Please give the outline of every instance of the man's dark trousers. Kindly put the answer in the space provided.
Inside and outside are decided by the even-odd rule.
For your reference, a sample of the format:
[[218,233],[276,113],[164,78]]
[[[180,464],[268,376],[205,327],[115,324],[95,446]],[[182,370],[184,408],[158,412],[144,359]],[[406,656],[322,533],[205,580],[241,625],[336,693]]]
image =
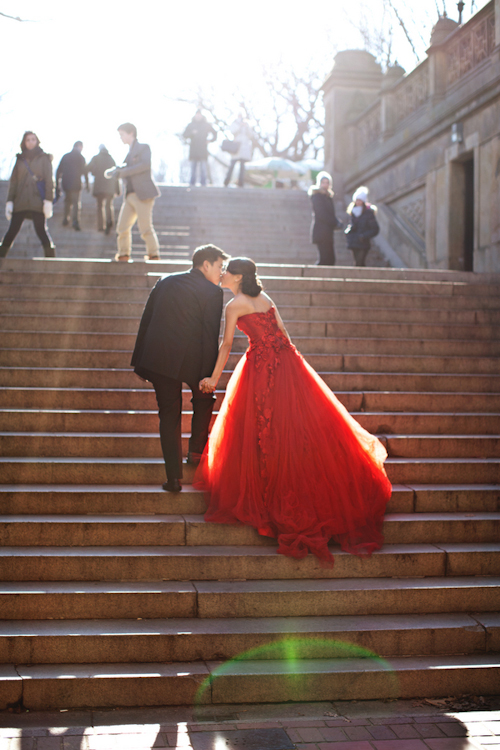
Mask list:
[[[181,441],[182,429],[182,382],[157,373],[149,372],[148,378],[154,387],[158,406],[160,423],[160,437],[167,477],[169,481],[182,478],[182,445]],[[216,398],[212,393],[204,393],[199,390],[198,383],[188,384],[192,392],[193,412],[191,434],[189,445],[189,453],[202,454],[208,438],[211,416]]]

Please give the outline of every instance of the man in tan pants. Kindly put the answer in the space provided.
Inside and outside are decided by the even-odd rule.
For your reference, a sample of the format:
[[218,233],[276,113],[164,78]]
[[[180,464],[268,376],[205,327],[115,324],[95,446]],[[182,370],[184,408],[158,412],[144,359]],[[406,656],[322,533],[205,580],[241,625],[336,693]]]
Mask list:
[[126,262],[130,260],[132,243],[131,229],[137,220],[147,251],[146,260],[160,260],[159,242],[153,226],[152,216],[155,198],[160,195],[160,191],[153,181],[151,174],[151,151],[149,145],[139,143],[137,139],[137,131],[134,125],[130,123],[124,123],[117,128],[122,141],[130,146],[124,166],[107,170],[105,174],[108,178],[115,176],[124,180],[124,197],[117,224],[117,245],[118,251],[114,259]]

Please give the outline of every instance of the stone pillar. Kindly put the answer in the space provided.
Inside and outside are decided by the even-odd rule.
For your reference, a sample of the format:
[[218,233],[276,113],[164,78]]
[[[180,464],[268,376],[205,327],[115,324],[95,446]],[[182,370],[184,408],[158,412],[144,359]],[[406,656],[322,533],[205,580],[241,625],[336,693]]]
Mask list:
[[397,64],[387,69],[382,83],[381,98],[381,134],[382,140],[386,140],[393,135],[394,131],[396,116],[395,108],[396,104],[393,89],[394,85],[405,75],[405,70]]
[[351,169],[356,158],[356,153],[351,144],[348,123],[370,105],[376,98],[380,91],[383,77],[380,65],[370,53],[360,50],[346,50],[336,54],[333,69],[323,85],[325,112],[325,166],[332,173],[334,189],[338,196],[343,195],[343,174],[347,168]]
[[459,28],[459,24],[446,16],[441,16],[431,32],[430,47],[427,51],[429,62],[429,94],[432,103],[442,98],[446,94],[447,76],[447,56],[446,49],[444,44],[447,39],[455,30]]

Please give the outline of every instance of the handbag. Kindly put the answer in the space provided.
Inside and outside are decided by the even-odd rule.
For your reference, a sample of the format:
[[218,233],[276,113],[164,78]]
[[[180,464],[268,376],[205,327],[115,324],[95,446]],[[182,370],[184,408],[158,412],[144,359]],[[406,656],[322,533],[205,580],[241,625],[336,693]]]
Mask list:
[[45,181],[41,179],[38,179],[31,169],[27,160],[23,159],[24,162],[29,172],[35,181],[36,182],[36,186],[42,200],[43,202],[45,199],[46,192],[45,185]]
[[221,150],[229,153],[234,154],[238,152],[240,147],[240,142],[233,140],[225,139],[221,145]]

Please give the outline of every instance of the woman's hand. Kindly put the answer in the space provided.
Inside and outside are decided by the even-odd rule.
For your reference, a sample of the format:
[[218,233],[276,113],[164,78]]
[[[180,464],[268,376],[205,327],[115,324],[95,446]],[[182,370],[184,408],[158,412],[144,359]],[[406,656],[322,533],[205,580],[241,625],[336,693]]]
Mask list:
[[45,219],[50,219],[53,215],[53,204],[51,201],[45,200],[43,202],[43,212]]
[[199,385],[199,389],[204,393],[212,393],[215,391],[217,383],[215,379],[207,377],[200,381]]
[[14,205],[12,201],[7,201],[5,209],[5,213],[6,219],[10,222],[12,218],[13,210]]

